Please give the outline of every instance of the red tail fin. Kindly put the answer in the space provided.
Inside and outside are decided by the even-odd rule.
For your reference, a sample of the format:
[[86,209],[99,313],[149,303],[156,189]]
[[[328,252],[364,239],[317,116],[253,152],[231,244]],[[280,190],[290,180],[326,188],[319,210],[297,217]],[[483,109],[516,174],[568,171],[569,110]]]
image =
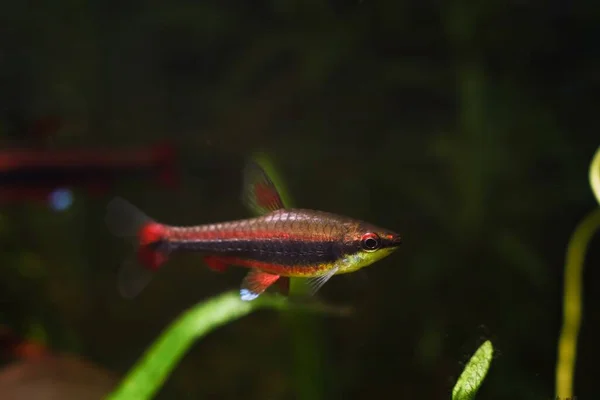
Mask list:
[[116,197],[108,205],[105,220],[109,229],[115,236],[135,238],[136,256],[126,259],[119,272],[118,279],[119,291],[123,297],[131,298],[137,296],[151,280],[156,270],[167,261],[169,252],[167,243],[164,239],[164,226],[154,221],[133,205],[124,199]]

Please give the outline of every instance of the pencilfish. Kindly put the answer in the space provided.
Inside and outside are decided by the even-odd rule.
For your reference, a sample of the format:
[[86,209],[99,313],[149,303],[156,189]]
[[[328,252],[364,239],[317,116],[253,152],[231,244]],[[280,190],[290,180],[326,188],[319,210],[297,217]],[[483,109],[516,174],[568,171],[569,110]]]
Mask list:
[[289,208],[285,205],[279,192],[263,168],[255,162],[249,162],[244,169],[243,201],[258,216],[254,218],[193,226],[173,226],[155,221],[126,200],[116,197],[107,206],[106,223],[113,234],[122,237],[133,237],[137,246],[135,257],[131,258],[121,267],[118,280],[121,294],[125,297],[135,297],[148,283],[156,271],[161,268],[173,252],[196,252],[201,254],[205,262],[211,269],[222,272],[229,266],[245,267],[249,269],[241,284],[240,295],[242,300],[249,301],[255,299],[276,282],[290,277],[305,278],[309,280],[309,294],[313,294],[336,274],[350,273],[367,266],[389,255],[400,246],[401,238],[399,234],[363,221],[322,211]]

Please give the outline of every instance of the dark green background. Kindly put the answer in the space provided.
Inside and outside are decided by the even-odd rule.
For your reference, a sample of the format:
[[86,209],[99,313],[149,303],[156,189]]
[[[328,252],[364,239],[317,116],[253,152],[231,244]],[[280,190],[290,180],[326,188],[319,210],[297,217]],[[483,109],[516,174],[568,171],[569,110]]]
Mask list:
[[[599,7],[596,2],[450,1],[94,1],[65,1],[3,2],[0,7],[0,106],[29,119],[56,113],[66,123],[48,143],[51,149],[73,146],[145,146],[169,137],[181,151],[182,186],[176,191],[165,190],[153,180],[120,179],[106,196],[92,197],[79,190],[73,208],[61,214],[31,203],[6,206],[0,212],[2,322],[23,333],[33,322],[42,324],[53,348],[77,353],[118,374],[123,374],[165,326],[190,305],[240,284],[243,269],[215,275],[195,256],[174,259],[136,301],[121,300],[115,288],[116,270],[130,248],[108,234],[103,221],[104,208],[112,195],[122,195],[156,219],[175,224],[199,224],[249,216],[240,201],[241,170],[245,157],[258,148],[272,153],[297,205],[349,215],[402,232],[405,244],[394,255],[359,273],[332,279],[320,292],[321,297],[357,307],[357,314],[347,319],[321,318],[322,364],[318,373],[328,399],[409,398],[446,399],[463,365],[483,340],[491,339],[498,350],[479,399],[547,399],[553,397],[557,339],[560,327],[563,268],[567,242],[578,221],[596,206],[588,181],[588,165],[598,145]],[[260,312],[210,334],[178,365],[160,398],[291,399],[297,396],[289,329],[277,313]],[[585,269],[585,306],[574,390],[581,399],[599,395],[595,370],[597,355],[599,238],[592,242]],[[15,129],[9,117],[1,116],[0,136],[14,139]]]

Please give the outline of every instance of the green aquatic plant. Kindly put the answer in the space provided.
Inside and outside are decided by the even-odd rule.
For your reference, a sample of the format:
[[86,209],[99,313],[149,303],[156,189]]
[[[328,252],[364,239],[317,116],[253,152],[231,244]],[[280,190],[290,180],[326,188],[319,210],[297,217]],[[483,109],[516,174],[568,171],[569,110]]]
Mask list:
[[308,303],[292,302],[281,296],[266,294],[251,302],[242,301],[237,291],[229,291],[199,304],[184,313],[166,329],[162,335],[149,348],[116,389],[106,398],[112,400],[139,400],[150,399],[158,391],[184,355],[196,341],[215,329],[260,309],[292,310],[328,313],[344,315],[346,310],[328,306],[321,303],[312,302]]
[[[564,278],[563,307],[563,323],[558,344],[558,358],[556,368],[556,397],[565,398],[573,397],[573,383],[577,346],[577,341],[581,323],[582,305],[582,284],[583,266],[588,245],[594,234],[600,227],[600,207],[597,207],[584,218],[576,228],[571,237],[567,248]],[[596,152],[590,165],[589,174],[590,185],[598,203],[600,203],[600,146]]]
[[491,342],[487,339],[479,348],[471,358],[457,381],[457,382],[452,391],[452,400],[470,400],[474,399],[476,394],[484,379],[488,371],[493,355],[493,347]]
[[589,177],[590,185],[597,201],[600,205],[600,145],[594,156],[590,165],[589,173]]

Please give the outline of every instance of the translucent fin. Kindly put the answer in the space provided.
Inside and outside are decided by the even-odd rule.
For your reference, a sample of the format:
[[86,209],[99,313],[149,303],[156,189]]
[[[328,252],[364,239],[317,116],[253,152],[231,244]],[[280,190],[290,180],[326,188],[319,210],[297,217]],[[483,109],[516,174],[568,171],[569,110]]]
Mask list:
[[116,236],[121,237],[133,237],[137,236],[141,227],[146,224],[153,221],[149,217],[131,203],[119,197],[115,197],[108,204],[105,216],[105,221],[111,233]]
[[250,301],[255,299],[267,289],[271,285],[279,279],[279,275],[269,274],[256,269],[251,269],[242,282],[240,292],[240,296],[243,301]]
[[133,205],[124,199],[116,197],[108,205],[105,220],[110,231],[117,236],[134,238],[135,254],[126,259],[123,263],[118,273],[117,283],[118,289],[123,297],[132,298],[138,295],[148,284],[156,271],[167,261],[170,251],[168,242],[164,235],[165,230],[164,226],[154,221]]
[[320,276],[308,279],[308,283],[309,289],[308,294],[313,297],[317,292],[338,270],[338,268],[333,268],[325,273],[325,274]]
[[123,297],[131,299],[137,296],[148,284],[151,280],[155,272],[140,264],[136,258],[136,254],[133,254],[123,262],[118,274],[117,283],[119,292]]
[[249,161],[244,170],[243,175],[243,184],[242,199],[245,205],[254,213],[258,215],[262,215],[285,207],[284,203],[280,194],[272,181],[261,166],[257,163],[253,161]]

